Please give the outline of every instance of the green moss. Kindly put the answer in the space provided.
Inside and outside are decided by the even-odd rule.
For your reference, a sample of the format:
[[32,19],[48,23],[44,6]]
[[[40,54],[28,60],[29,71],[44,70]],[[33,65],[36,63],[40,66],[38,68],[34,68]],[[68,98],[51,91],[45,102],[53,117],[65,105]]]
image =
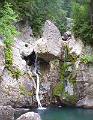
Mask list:
[[[67,44],[65,47],[64,45],[65,56],[64,54],[65,58],[64,56],[64,62],[61,62],[60,65],[60,77],[62,81],[66,80],[70,80],[68,81],[71,82],[73,84],[75,84],[76,78],[76,74],[71,73],[74,71],[72,71],[73,69],[73,65],[74,67],[75,63],[79,57],[79,55],[78,57],[75,53],[71,53],[71,50],[73,49],[68,48]],[[72,70],[69,70],[70,69]]]
[[70,48],[66,45],[64,46],[65,56],[64,61],[66,62],[70,62],[74,64],[77,60],[79,58],[78,54],[77,56],[74,52],[71,52],[72,48]]
[[20,85],[19,87],[20,91],[20,94],[26,96],[32,96],[33,94],[33,92],[27,91],[25,86],[24,85]]
[[82,56],[80,60],[81,60],[81,62],[85,64],[92,63],[93,63],[93,56],[87,55],[83,56]]
[[13,69],[13,71],[11,71],[12,77],[18,79],[21,75],[22,77],[22,72],[18,69]]
[[53,92],[53,96],[59,96],[60,97],[61,96],[64,89],[64,87],[62,83],[59,83],[54,87]]
[[12,65],[13,63],[13,55],[11,47],[7,48],[5,48],[5,65],[8,70]]
[[76,54],[69,52],[72,50],[70,49],[66,46],[64,46],[65,56],[64,54],[65,58],[64,56],[64,60],[62,63],[60,60],[60,85],[56,86],[55,90],[55,94],[59,95],[59,96],[67,98],[65,99],[69,99],[69,100],[73,98],[72,102],[73,100],[73,104],[74,102],[75,98],[74,100],[74,94],[73,96],[67,95],[69,94],[65,92],[65,87],[68,81],[73,85],[74,88],[76,85],[76,74],[77,73],[73,72],[74,65],[75,67],[75,62],[76,62],[79,56],[76,55]]
[[69,95],[69,94],[65,92],[64,95],[66,102],[67,102],[74,105],[77,103],[78,99],[76,95]]
[[73,86],[77,85],[76,84],[76,74],[70,73],[68,77],[69,82],[74,85]]
[[21,85],[19,86],[20,92],[20,94],[25,95],[26,93],[25,86]]
[[34,94],[31,92],[27,92],[27,93],[28,96],[32,96]]
[[22,71],[17,68],[13,67],[14,66],[10,66],[7,68],[9,72],[9,75],[10,73],[12,77],[17,79],[18,80],[20,76],[24,75],[23,74]]
[[61,64],[60,62],[60,76],[61,80],[63,80],[67,77],[65,76],[69,76],[67,74],[68,68],[73,64],[67,64],[66,62],[62,62]]

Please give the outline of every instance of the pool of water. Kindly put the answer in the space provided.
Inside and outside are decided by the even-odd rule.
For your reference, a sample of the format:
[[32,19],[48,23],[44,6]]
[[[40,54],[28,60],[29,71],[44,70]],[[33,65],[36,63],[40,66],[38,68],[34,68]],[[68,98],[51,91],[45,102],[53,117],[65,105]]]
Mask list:
[[58,108],[60,107],[50,107],[48,108],[47,108],[43,110],[36,109],[32,110],[28,110],[27,108],[27,110],[21,109],[17,111],[15,115],[15,120],[16,120],[16,118],[20,117],[21,115],[29,111],[31,111],[38,112],[41,117],[42,120],[93,120],[93,110],[91,109],[84,109],[78,108],[64,107]]
[[74,108],[69,108],[65,107],[61,108],[55,107],[51,107],[53,108],[48,108],[44,110],[36,110],[36,113],[37,111],[40,115],[42,120],[93,120],[93,110],[92,109],[88,109]]

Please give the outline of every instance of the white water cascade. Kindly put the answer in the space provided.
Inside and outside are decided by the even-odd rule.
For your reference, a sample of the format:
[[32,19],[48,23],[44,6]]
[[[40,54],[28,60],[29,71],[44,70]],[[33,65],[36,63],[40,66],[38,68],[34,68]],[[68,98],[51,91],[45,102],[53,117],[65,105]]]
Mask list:
[[37,83],[36,84],[36,99],[38,103],[38,109],[42,109],[42,107],[39,96],[39,86],[40,82],[39,77],[37,64],[37,56],[36,54],[35,64],[34,75],[35,73]]

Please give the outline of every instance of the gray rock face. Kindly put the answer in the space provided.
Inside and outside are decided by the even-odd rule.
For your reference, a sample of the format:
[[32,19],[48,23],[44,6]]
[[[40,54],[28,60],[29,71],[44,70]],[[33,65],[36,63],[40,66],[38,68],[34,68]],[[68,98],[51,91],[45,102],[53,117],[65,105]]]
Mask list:
[[[82,107],[89,108],[93,108],[93,63],[84,64],[84,63],[80,61],[80,57],[77,62],[75,64],[76,68],[75,66],[74,72],[76,73],[76,85],[74,89],[75,91],[74,90],[75,94],[79,97],[78,98],[77,106]],[[92,56],[93,54],[93,48],[90,46],[84,46],[82,42],[79,40],[76,41],[72,35],[72,38],[67,41],[64,42],[64,44],[67,44],[69,48],[72,48],[70,52],[72,53],[74,52],[75,54],[81,56],[79,57],[87,55],[89,56]]]
[[78,74],[77,77],[77,92],[79,96],[80,100],[78,101],[77,106],[82,106],[86,108],[93,108],[93,65],[92,64],[88,65],[81,64],[78,72],[76,73]]
[[45,23],[44,28],[43,37],[40,39],[36,41],[35,46],[35,50],[41,58],[46,59],[44,60],[49,61],[57,57],[59,58],[61,54],[62,46],[61,42],[62,43],[61,35],[58,29],[51,21],[47,20]]
[[5,69],[2,76],[2,80],[0,84],[0,105],[10,105],[14,107],[21,107],[25,106],[32,105],[32,96],[31,98],[32,94],[32,91],[34,86],[33,85],[33,80],[30,80],[32,79],[28,77],[30,76],[26,75],[26,74],[20,77],[19,80],[14,79],[9,72]]
[[2,76],[2,80],[0,86],[0,105],[14,104],[11,102],[15,101],[13,102],[18,101],[19,96],[20,94],[18,82],[17,83],[16,79],[14,79],[10,76],[12,75],[9,75],[8,71],[5,69]]
[[20,116],[17,120],[41,120],[41,119],[38,113],[31,112],[27,112],[29,113],[26,113]]
[[[43,58],[46,62],[47,60],[47,66],[45,62],[45,67],[43,64],[42,67],[44,75],[41,76],[40,81],[43,77],[43,83],[42,81],[40,90],[41,100],[44,93],[48,99],[47,95],[51,96],[50,95],[50,81],[48,81],[48,79],[54,79],[54,77],[56,82],[57,77],[55,79],[55,75],[52,77],[50,74],[51,78],[48,77],[48,76],[50,69],[49,61],[50,61],[53,59],[58,58],[60,57],[61,49],[61,37],[60,33],[58,29],[52,22],[48,21],[46,21],[44,28],[43,37],[37,41],[31,40],[30,33],[32,34],[32,32],[30,28],[25,26],[18,31],[21,31],[21,35],[16,38],[15,37],[15,42],[13,46],[12,45],[13,53],[13,67],[19,69],[23,74],[24,75],[20,76],[18,80],[14,79],[9,72],[5,68],[2,75],[2,72],[3,68],[1,71],[2,76],[0,86],[0,105],[10,105],[16,107],[28,106],[29,105],[31,106],[34,101],[36,103],[35,91],[36,87],[35,82],[28,74],[29,72],[27,68],[26,61],[22,59],[22,54],[23,52],[25,56],[30,55],[33,50],[33,48],[40,58]],[[1,57],[0,66],[0,70],[3,66],[4,68],[4,60],[5,62],[4,55],[4,48],[3,44],[0,44],[0,59]],[[58,71],[57,74],[58,77]],[[46,101],[48,101],[47,99]],[[51,72],[52,74],[52,71]],[[47,78],[47,81],[46,80]]]
[[[77,82],[76,87],[76,94],[78,95],[79,101],[77,102],[77,106],[82,107],[89,108],[93,108],[93,63],[91,63],[85,64],[79,61],[78,66],[78,68],[76,70],[77,77],[76,78],[76,84]],[[84,55],[92,56],[93,54],[93,48],[89,46],[82,46],[84,45],[80,46],[82,45],[78,46],[79,49],[78,50],[81,48],[81,51],[80,56],[86,56]]]
[[14,120],[14,109],[10,106],[0,106],[0,120]]
[[[22,55],[21,55],[24,50],[25,55],[27,52],[29,52],[28,54],[31,54],[29,53],[33,51],[30,51],[30,49],[29,48],[25,47],[25,45],[26,43],[21,40],[17,39],[15,39],[15,42],[13,48],[13,66],[14,66],[20,70],[26,72],[26,61],[22,59]],[[28,50],[29,49],[29,51]]]
[[28,21],[24,22],[25,21],[21,21],[17,23],[16,26],[18,30],[21,34],[18,36],[18,40],[20,41],[21,40],[25,42],[30,43],[34,40],[33,35],[32,29],[31,28],[28,24]]

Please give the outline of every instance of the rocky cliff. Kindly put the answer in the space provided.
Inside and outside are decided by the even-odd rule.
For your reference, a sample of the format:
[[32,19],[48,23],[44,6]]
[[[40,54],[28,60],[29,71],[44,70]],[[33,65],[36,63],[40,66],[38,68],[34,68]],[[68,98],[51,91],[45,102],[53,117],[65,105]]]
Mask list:
[[28,107],[37,106],[36,95],[36,78],[34,74],[33,73],[34,67],[33,65],[34,57],[32,53],[33,51],[37,54],[38,64],[38,72],[40,79],[40,87],[39,94],[41,103],[46,106],[52,103],[55,104],[60,105],[64,105],[62,104],[81,106],[91,108],[93,107],[93,96],[92,92],[93,88],[93,82],[92,78],[93,68],[92,62],[85,62],[84,56],[87,55],[92,55],[93,50],[91,46],[84,46],[82,42],[79,40],[75,40],[74,36],[67,37],[66,41],[63,41],[60,33],[58,29],[54,24],[47,20],[44,27],[44,31],[41,38],[39,39],[33,38],[31,29],[28,26],[21,28],[25,31],[21,31],[21,35],[17,37],[13,40],[15,40],[13,47],[12,45],[13,55],[13,66],[12,73],[8,70],[7,70],[5,66],[4,49],[5,48],[4,44],[2,40],[0,42],[0,97],[0,105],[10,105],[14,107]]

